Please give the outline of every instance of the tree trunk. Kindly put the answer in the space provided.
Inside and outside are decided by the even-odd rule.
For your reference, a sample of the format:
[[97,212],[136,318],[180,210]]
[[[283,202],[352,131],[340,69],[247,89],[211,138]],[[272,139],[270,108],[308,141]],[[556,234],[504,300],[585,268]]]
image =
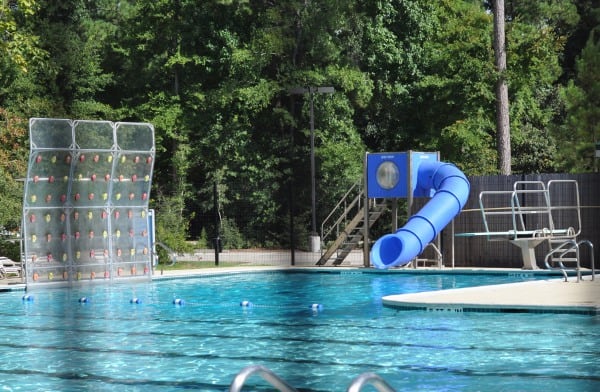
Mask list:
[[498,166],[500,174],[507,175],[511,175],[511,156],[510,133],[508,86],[505,78],[506,70],[505,20],[504,11],[504,0],[494,0],[494,4],[493,8],[494,14],[494,41],[495,61],[498,77],[496,84],[496,114],[497,136]]

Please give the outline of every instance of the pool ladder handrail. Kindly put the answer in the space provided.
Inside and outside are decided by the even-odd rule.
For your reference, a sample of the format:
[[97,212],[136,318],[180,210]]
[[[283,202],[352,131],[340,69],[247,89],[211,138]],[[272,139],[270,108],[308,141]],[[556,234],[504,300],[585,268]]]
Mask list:
[[241,370],[235,377],[231,383],[229,391],[232,392],[240,392],[247,379],[254,374],[257,374],[279,391],[282,392],[297,392],[297,389],[291,386],[266,367],[259,365],[250,365]]
[[566,254],[575,252],[575,257],[572,259],[567,260],[576,262],[575,268],[577,281],[578,283],[582,279],[581,275],[580,256],[579,250],[581,245],[586,245],[590,248],[591,266],[591,280],[595,280],[595,269],[594,250],[593,243],[588,240],[583,240],[578,242],[574,240],[563,241],[558,247],[551,250],[546,256],[544,262],[547,269],[557,269],[550,266],[549,260],[555,253],[559,253],[558,269],[562,272],[566,283],[568,280],[567,268],[561,260]]
[[356,377],[351,383],[346,392],[360,392],[364,386],[370,384],[379,392],[395,392],[394,388],[393,388],[382,378],[376,374],[371,372],[366,372]]
[[[256,374],[261,377],[280,392],[297,392],[297,389],[291,386],[269,369],[261,365],[251,365],[242,369],[234,378],[230,386],[229,392],[240,392],[249,377]],[[396,392],[383,378],[372,372],[366,372],[356,377],[351,383],[346,392],[360,392],[363,386],[370,384],[379,392]]]

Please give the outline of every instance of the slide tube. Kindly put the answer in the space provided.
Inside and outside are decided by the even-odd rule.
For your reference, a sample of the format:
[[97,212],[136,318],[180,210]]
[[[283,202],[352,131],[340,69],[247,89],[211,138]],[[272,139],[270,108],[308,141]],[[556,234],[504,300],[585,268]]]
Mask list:
[[441,162],[422,162],[418,168],[417,181],[417,187],[427,191],[434,190],[435,194],[427,204],[407,221],[405,225],[394,233],[385,235],[376,241],[371,251],[370,258],[373,265],[377,268],[383,269],[406,264],[422,253],[425,247],[436,238],[439,233],[462,210],[469,196],[470,184],[464,173],[452,164]]

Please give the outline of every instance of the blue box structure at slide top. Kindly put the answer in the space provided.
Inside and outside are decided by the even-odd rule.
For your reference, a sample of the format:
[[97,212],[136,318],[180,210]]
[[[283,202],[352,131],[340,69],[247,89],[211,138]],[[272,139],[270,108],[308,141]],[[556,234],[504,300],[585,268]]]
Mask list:
[[[370,257],[372,264],[377,268],[383,269],[406,264],[422,253],[425,247],[436,238],[441,231],[462,210],[469,196],[470,184],[464,173],[452,164],[430,159],[411,160],[411,170],[414,179],[416,172],[416,182],[412,188],[414,196],[422,196],[433,195],[430,201],[420,210],[409,219],[405,225],[394,233],[385,235],[378,239],[372,247]],[[368,187],[373,187],[373,170],[367,167]],[[369,197],[380,197],[375,189],[374,194],[369,190]],[[390,161],[397,160],[398,155],[388,155]],[[403,159],[402,154],[399,154],[400,158],[401,168]],[[429,158],[428,156],[418,155],[419,158]],[[396,195],[396,197],[404,197],[404,195]],[[367,166],[372,162],[368,161]]]

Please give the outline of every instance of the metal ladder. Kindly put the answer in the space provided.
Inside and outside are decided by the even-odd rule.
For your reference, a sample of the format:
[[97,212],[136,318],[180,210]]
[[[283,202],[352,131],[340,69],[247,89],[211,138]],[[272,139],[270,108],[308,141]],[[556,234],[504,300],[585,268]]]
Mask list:
[[332,265],[340,266],[352,250],[356,249],[364,238],[364,225],[368,224],[370,228],[387,209],[387,201],[379,202],[375,199],[368,199],[369,206],[368,219],[365,219],[364,212],[364,191],[362,187],[362,181],[357,181],[346,193],[340,200],[324,220],[321,226],[321,238],[324,244],[331,238],[336,238],[333,241],[322,254],[316,265],[321,266],[325,265],[335,253],[336,255]]
[[576,272],[577,281],[578,283],[581,279],[580,253],[579,253],[581,245],[586,245],[590,248],[591,266],[591,280],[595,280],[595,270],[594,251],[592,241],[584,240],[578,242],[574,240],[567,240],[569,241],[564,241],[557,246],[552,248],[550,252],[547,253],[544,262],[547,269],[560,269],[565,277],[565,281],[567,281],[568,276],[566,271],[570,269],[563,264],[566,263],[575,263],[574,268]]
[[[290,385],[266,367],[259,365],[250,365],[239,372],[232,381],[229,392],[240,392],[248,378],[253,375],[257,374],[280,392],[297,392],[297,389]],[[383,379],[374,373],[367,372],[358,376],[352,381],[347,390],[349,392],[359,392],[365,386],[371,384],[378,392],[394,392],[394,389]]]

